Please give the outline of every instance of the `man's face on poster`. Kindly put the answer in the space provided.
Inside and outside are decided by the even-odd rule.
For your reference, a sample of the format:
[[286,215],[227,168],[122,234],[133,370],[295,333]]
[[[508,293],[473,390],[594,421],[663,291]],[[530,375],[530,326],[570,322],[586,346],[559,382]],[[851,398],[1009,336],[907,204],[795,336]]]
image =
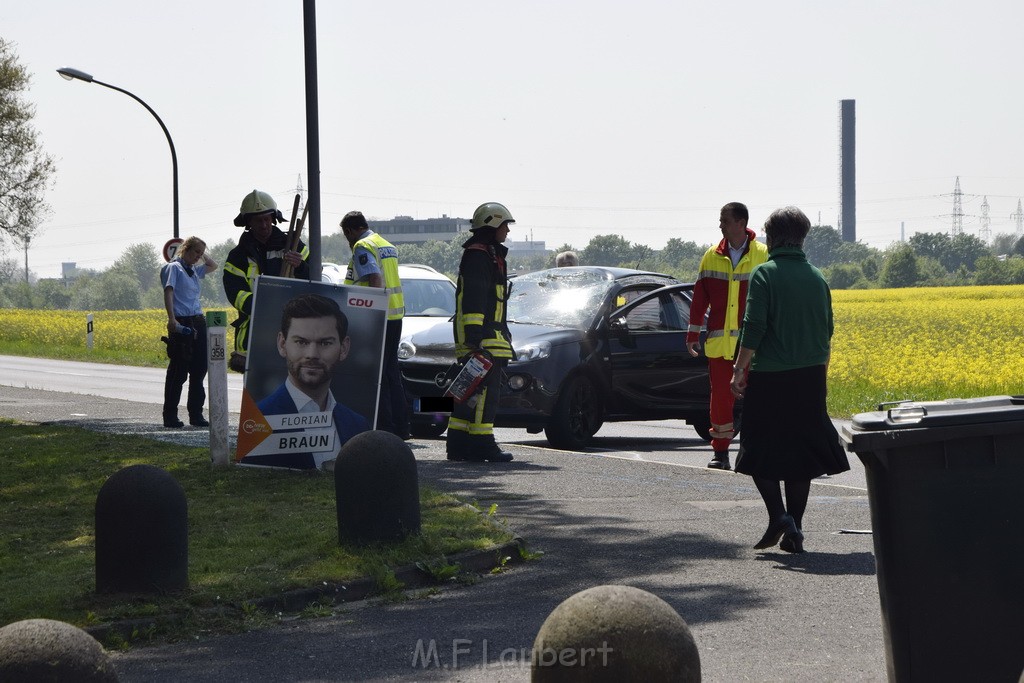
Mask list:
[[339,339],[336,319],[332,317],[319,317],[315,318],[292,318],[287,335],[279,331],[277,345],[279,353],[287,362],[288,373],[295,385],[304,392],[309,393],[330,384],[335,366],[347,357],[350,349],[350,338]]

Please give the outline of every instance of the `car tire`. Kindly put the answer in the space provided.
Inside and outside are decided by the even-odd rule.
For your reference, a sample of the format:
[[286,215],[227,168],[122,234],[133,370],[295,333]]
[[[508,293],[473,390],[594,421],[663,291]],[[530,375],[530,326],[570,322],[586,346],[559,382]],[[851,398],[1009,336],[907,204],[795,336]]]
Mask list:
[[708,442],[712,441],[710,432],[711,428],[710,417],[704,417],[686,421],[690,424],[690,425],[701,438]]
[[410,433],[414,436],[420,438],[438,438],[445,432],[448,426],[447,420],[441,423],[418,423],[410,425]]
[[585,375],[578,375],[569,379],[563,387],[555,408],[545,428],[545,434],[550,445],[563,450],[582,450],[602,425],[602,409],[599,395],[592,381]]

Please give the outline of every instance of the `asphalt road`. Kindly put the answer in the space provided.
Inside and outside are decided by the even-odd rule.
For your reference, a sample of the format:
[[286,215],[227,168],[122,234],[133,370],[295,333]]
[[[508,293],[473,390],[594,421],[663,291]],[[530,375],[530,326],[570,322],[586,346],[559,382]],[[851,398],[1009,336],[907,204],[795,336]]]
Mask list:
[[[604,584],[626,584],[647,590],[664,599],[687,621],[697,642],[705,681],[861,681],[886,679],[882,630],[871,535],[845,532],[869,530],[870,520],[861,464],[852,456],[850,473],[814,482],[805,525],[807,554],[751,550],[767,523],[761,500],[747,476],[704,469],[711,449],[681,422],[607,424],[586,454],[547,449],[542,436],[502,429],[499,437],[517,457],[508,466],[446,462],[443,440],[411,440],[422,480],[486,506],[496,502],[499,514],[543,557],[477,583],[396,604],[369,602],[346,606],[333,617],[311,620],[283,619],[279,626],[251,633],[200,639],[193,642],[134,648],[113,655],[121,681],[313,681],[382,680],[529,681],[528,655],[535,635],[555,605],[582,589]],[[108,367],[50,366],[13,381],[15,361],[0,356],[0,416],[41,421],[59,420],[202,445],[205,430],[165,430],[158,424],[163,371],[128,369],[131,380]],[[107,396],[93,375],[112,374],[119,393],[132,383],[152,390],[146,401]],[[91,397],[41,387],[43,373],[64,384],[71,373],[81,375]],[[433,642],[438,656],[425,662],[415,655]]]

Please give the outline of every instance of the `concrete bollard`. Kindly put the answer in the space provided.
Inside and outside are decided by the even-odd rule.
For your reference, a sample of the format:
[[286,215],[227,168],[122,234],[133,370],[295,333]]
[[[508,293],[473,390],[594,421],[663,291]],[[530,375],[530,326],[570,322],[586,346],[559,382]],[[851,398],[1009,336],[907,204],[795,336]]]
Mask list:
[[389,432],[377,430],[360,433],[348,440],[340,450],[334,469],[339,544],[351,544],[399,541],[409,534],[419,533],[421,526],[417,466],[411,449],[401,438]]
[[651,683],[662,681],[700,682],[701,678],[699,654],[688,625],[673,608],[657,596],[637,588],[617,585],[602,585],[576,593],[559,604],[543,623],[534,642],[531,660],[531,680],[539,682],[560,681],[643,681]]
[[30,681],[42,683],[60,683],[71,681],[84,683],[103,682],[116,682],[118,678],[110,658],[98,641],[83,630],[63,622],[45,619],[30,619],[9,624],[0,629],[0,681]]
[[97,495],[95,511],[96,592],[160,593],[184,589],[188,587],[188,526],[186,497],[179,483],[166,471],[150,465],[133,465],[118,471],[105,482]]

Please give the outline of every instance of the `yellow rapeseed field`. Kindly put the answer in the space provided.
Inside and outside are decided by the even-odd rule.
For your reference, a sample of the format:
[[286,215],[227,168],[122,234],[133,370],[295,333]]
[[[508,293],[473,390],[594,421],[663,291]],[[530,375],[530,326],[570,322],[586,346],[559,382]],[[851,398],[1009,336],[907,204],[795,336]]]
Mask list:
[[[159,339],[166,334],[167,316],[163,309],[124,311],[98,311],[93,313],[93,350],[87,350],[87,312],[77,311],[50,310],[0,309],[0,352],[45,357],[87,359],[94,355],[96,360],[102,362],[112,361],[143,365],[166,365],[165,346]],[[230,348],[233,344],[233,329],[229,325],[227,342]]]
[[[829,376],[829,411],[836,417],[875,409],[879,402],[907,399],[932,400],[1006,394],[1024,394],[1024,286],[987,286],[833,291],[836,327]],[[141,311],[101,311],[94,313],[94,351],[86,351],[86,312],[74,311],[47,311],[0,309],[0,353],[98,360],[157,366],[167,363],[160,337],[165,333],[165,313],[160,309]],[[233,346],[233,328],[228,327],[228,344]]]
[[829,374],[830,412],[840,415],[875,409],[878,402],[905,399],[930,400],[1024,393],[1024,286],[975,286],[959,287],[833,291],[833,306],[836,326]]

